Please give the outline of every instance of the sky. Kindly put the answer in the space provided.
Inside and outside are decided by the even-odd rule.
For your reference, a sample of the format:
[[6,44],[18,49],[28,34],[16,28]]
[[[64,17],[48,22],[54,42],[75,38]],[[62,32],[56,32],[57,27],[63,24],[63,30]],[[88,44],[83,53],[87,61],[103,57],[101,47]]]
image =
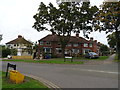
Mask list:
[[[8,42],[17,38],[19,34],[20,35],[21,35],[27,40],[31,40],[29,41],[35,42],[39,40],[49,34],[51,34],[52,33],[47,31],[41,32],[39,32],[33,28],[32,27],[35,21],[33,18],[33,14],[34,16],[37,12],[37,10],[39,6],[40,2],[44,2],[46,5],[50,3],[49,2],[53,3],[56,7],[57,3],[56,5],[56,0],[0,0],[0,34],[4,35],[3,36],[3,38],[1,42],[0,43],[0,44],[4,44]],[[90,34],[89,37],[93,37],[95,41],[96,39],[97,41],[107,45],[107,41],[105,32],[100,33],[98,32],[94,32]],[[90,0],[92,7],[93,5],[100,6],[98,5],[102,4],[103,0]],[[81,37],[83,37],[82,31],[80,34]],[[74,34],[71,35],[74,36]]]

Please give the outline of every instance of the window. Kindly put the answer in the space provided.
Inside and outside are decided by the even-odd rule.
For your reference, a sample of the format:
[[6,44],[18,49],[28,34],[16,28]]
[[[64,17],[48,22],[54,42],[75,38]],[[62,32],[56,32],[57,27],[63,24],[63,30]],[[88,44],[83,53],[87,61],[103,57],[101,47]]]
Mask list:
[[51,48],[47,47],[44,47],[44,52],[47,53],[51,53]]
[[40,45],[43,45],[43,41],[40,41]]
[[73,53],[78,54],[79,53],[79,49],[72,49]]
[[93,47],[92,44],[89,44],[89,47]]
[[47,41],[46,44],[47,45],[51,45],[51,42]]
[[61,45],[61,43],[58,43],[58,45]]
[[91,49],[84,49],[83,52],[85,54],[91,51],[89,50]]
[[62,49],[60,48],[56,48],[56,53],[60,54],[61,52],[62,54]]
[[71,47],[72,46],[70,42],[69,44],[66,45],[69,47]]
[[72,45],[75,47],[79,46],[78,45],[77,43]]
[[84,47],[88,47],[88,44],[86,43],[84,43]]

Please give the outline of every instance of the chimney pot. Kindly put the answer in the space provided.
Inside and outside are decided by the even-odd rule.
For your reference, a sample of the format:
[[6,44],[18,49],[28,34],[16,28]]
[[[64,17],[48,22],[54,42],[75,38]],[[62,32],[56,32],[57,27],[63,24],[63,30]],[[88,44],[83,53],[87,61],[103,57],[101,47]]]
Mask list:
[[79,37],[79,33],[76,33],[76,37]]
[[93,37],[91,37],[90,40],[93,41]]
[[20,35],[18,35],[18,38],[22,38],[22,36]]
[[95,40],[93,41],[97,43],[97,40]]

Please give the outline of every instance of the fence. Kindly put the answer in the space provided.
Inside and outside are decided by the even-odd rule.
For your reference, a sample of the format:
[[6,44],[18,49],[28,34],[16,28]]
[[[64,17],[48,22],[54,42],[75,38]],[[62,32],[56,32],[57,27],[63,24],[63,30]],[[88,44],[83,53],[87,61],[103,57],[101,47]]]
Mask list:
[[33,56],[12,56],[12,59],[33,59]]

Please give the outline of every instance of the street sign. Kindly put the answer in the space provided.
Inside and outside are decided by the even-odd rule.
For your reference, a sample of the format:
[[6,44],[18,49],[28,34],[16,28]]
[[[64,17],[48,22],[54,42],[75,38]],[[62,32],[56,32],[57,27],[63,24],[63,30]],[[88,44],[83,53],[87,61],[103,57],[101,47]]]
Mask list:
[[14,68],[12,69],[16,70],[16,66],[17,65],[13,64],[8,63],[7,65],[6,76],[7,78],[9,67]]

